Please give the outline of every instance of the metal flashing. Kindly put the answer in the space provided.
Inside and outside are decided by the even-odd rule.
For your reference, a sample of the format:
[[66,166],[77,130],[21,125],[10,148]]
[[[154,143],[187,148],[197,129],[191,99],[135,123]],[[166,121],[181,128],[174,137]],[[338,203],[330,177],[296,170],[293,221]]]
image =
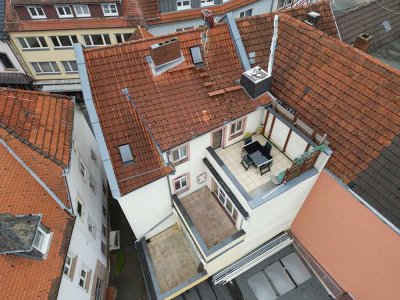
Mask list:
[[86,68],[85,58],[84,60],[82,45],[78,44],[74,44],[74,50],[76,58],[79,74],[81,81],[82,90],[86,107],[93,130],[100,152],[112,195],[116,199],[121,197],[121,194],[116,177],[111,161],[104,137],[99,121],[93,101],[92,95],[91,93],[90,84]]
[[237,24],[232,12],[230,12],[225,15],[225,18],[228,26],[230,35],[234,44],[235,48],[242,66],[245,71],[251,69],[251,68],[246,51],[241,38]]

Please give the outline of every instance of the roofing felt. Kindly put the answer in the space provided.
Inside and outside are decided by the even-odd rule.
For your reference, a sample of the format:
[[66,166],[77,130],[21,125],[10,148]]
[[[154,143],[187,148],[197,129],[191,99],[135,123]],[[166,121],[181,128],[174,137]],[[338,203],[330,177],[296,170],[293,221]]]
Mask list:
[[36,215],[32,215],[14,216],[10,214],[0,214],[0,253],[4,253],[16,251],[28,251],[31,249],[40,220],[40,216]]
[[[237,118],[270,101],[269,96],[262,96],[253,102],[242,89],[235,89],[218,96],[210,97],[209,92],[237,86],[236,81],[243,72],[227,27],[223,25],[210,30],[207,44],[206,69],[196,69],[191,60],[190,47],[201,45],[200,29],[173,35],[179,39],[184,60],[182,64],[158,76],[154,76],[146,59],[150,52],[150,46],[172,37],[155,38],[122,44],[115,47],[105,47],[101,51],[94,49],[85,50],[84,53],[94,101],[116,175],[121,187],[123,182],[126,187],[122,189],[125,193],[149,182],[142,176],[129,181],[124,179],[162,167],[161,158],[144,126],[148,125],[162,151],[168,150],[206,132],[223,125],[227,121]],[[138,163],[123,166],[118,151],[118,146],[129,143]],[[122,93],[122,88],[128,88],[137,109],[136,111]],[[213,86],[205,87],[204,82],[213,81]],[[144,124],[139,120],[138,112],[143,116]],[[159,176],[159,172],[152,173]]]
[[358,201],[356,197],[325,171],[320,175],[292,224],[290,230],[313,257],[338,284],[344,290],[350,293],[354,299],[376,300],[374,299],[397,300],[399,295],[398,279],[400,275],[400,239],[398,233],[388,226],[366,207]]
[[[340,15],[335,17],[340,34],[342,40],[349,44],[353,44],[357,36],[363,33],[366,33],[373,36],[369,51],[373,51],[380,48],[396,39],[400,38],[400,2],[397,0],[380,0],[378,1],[369,1],[353,8]],[[389,23],[391,30],[386,32],[384,22]]]
[[73,120],[73,109],[74,105],[71,99],[59,95],[23,90],[13,90],[4,88],[0,90],[0,126],[44,156],[52,160],[64,168],[68,166],[70,157],[71,144]]
[[[2,299],[56,299],[59,284],[62,276],[62,272],[73,225],[73,218],[68,215],[27,171],[10,153],[4,146],[0,144],[0,212],[15,215],[42,214],[42,223],[53,233],[47,258],[43,260],[38,260],[12,255],[0,255],[0,287]],[[18,155],[25,154],[20,158],[27,164],[31,163],[24,158],[39,159],[41,172],[53,175],[43,179],[49,186],[57,178],[61,178],[62,173],[54,172],[53,166],[62,169],[54,163],[44,158],[45,162],[40,160],[42,157],[29,147],[11,136],[6,136],[4,130],[0,128],[1,137]],[[67,192],[64,185],[65,198]]]
[[[347,184],[359,177],[364,177],[363,171],[391,145],[394,138],[400,134],[400,72],[371,57],[367,54],[323,33],[299,21],[282,14],[279,21],[278,40],[272,78],[272,93],[289,104],[297,113],[298,117],[321,134],[326,133],[334,153],[328,162],[327,167]],[[272,16],[265,15],[239,20],[238,24],[246,51],[256,51],[256,64],[266,67],[272,33]],[[385,185],[371,185],[368,192],[363,194],[366,201],[379,202],[389,210],[393,206],[400,207],[398,187],[387,187],[393,182],[400,183],[400,173],[382,173],[376,172],[375,176],[381,176],[379,182],[386,181]],[[384,160],[389,169],[391,161]],[[387,204],[390,200],[391,206]]]
[[90,29],[121,28],[134,27],[140,25],[144,25],[144,19],[142,15],[142,11],[137,0],[122,1],[121,6],[122,6],[123,16],[119,17],[88,18],[70,19],[56,19],[34,20],[20,20],[15,10],[12,6],[10,0],[5,0],[6,5],[5,7],[6,17],[4,26],[6,32],[31,31],[54,30],[73,30]]

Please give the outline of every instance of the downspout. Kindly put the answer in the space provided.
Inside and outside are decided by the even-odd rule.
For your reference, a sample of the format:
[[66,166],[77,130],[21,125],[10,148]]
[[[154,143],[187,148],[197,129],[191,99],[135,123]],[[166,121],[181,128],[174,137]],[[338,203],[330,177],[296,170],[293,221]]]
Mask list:
[[273,35],[271,43],[270,52],[270,56],[268,64],[268,76],[270,77],[272,76],[272,72],[274,61],[274,56],[276,48],[277,41],[278,35],[278,28],[279,16],[277,15],[275,15],[274,20],[274,28]]

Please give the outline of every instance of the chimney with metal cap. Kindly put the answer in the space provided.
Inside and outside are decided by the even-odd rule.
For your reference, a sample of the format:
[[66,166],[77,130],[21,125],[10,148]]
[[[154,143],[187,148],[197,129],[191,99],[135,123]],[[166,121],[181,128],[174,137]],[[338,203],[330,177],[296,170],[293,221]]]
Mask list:
[[310,12],[306,15],[305,20],[304,22],[311,26],[315,27],[320,18],[321,15],[317,12],[314,11]]

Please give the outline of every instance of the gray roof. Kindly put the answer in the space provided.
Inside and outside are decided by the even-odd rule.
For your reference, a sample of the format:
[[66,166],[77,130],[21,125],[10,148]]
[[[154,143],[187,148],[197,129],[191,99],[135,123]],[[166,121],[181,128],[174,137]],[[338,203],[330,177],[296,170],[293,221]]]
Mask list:
[[362,197],[398,228],[400,228],[400,132],[399,135],[393,138],[392,143],[380,153],[380,155],[369,163],[368,168],[358,174],[357,178],[348,185],[356,192],[356,193]]
[[399,70],[400,70],[400,36],[399,38],[384,46],[376,50],[369,53],[370,55],[391,66]]
[[4,26],[5,10],[5,0],[0,0],[0,40],[6,40],[8,38],[7,34],[2,30],[4,30]]
[[32,78],[24,74],[20,73],[0,73],[0,86],[9,85],[28,85],[32,83]]
[[[362,4],[351,9],[340,15],[336,15],[335,17],[340,34],[342,40],[349,44],[353,44],[357,36],[363,33],[366,33],[373,36],[372,42],[368,51],[373,51],[382,47],[400,37],[400,14],[393,12],[400,12],[400,0],[378,0],[379,4],[373,1]],[[391,30],[386,32],[383,22],[387,21],[390,24]]]
[[14,216],[10,214],[0,214],[0,254],[12,252],[21,252],[30,251],[32,247],[34,238],[41,219],[41,216],[34,215]]

